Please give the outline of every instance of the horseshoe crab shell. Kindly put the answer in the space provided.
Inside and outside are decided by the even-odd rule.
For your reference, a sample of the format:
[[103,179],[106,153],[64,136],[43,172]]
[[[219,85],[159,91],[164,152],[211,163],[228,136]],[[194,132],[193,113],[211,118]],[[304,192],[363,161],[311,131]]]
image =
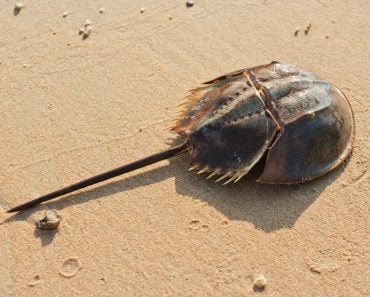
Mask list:
[[318,78],[314,75],[293,65],[275,62],[269,64],[236,71],[216,78],[191,91],[180,106],[179,114],[170,128],[187,139],[191,162],[191,169],[198,169],[199,173],[210,172],[210,176],[221,175],[218,180],[226,180],[225,184],[234,181],[235,183],[257,166],[261,172],[256,181],[263,183],[291,184],[314,179],[337,167],[349,154],[353,146],[354,134],[354,119],[351,107],[345,95],[335,86]]
[[190,151],[191,169],[198,169],[199,173],[210,172],[209,176],[222,175],[217,181],[226,180],[225,184],[238,181],[244,176],[262,183],[272,183],[291,184],[314,179],[337,167],[352,151],[354,136],[354,117],[349,103],[345,96],[337,87],[316,77],[311,73],[292,65],[276,62],[233,72],[204,83],[201,87],[191,90],[181,106],[180,112],[170,129],[185,137],[185,142],[179,145],[91,177],[11,208],[6,212],[14,212],[24,210],[41,203],[117,176],[160,161]]

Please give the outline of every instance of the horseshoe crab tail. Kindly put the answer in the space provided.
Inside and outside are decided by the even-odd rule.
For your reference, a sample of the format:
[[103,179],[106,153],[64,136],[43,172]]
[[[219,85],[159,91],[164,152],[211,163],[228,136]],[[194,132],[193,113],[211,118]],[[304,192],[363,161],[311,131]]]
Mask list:
[[41,203],[61,196],[75,191],[95,184],[115,177],[149,165],[172,157],[184,153],[187,149],[187,144],[186,142],[166,150],[146,157],[111,170],[94,176],[58,190],[39,197],[19,205],[6,211],[9,213],[21,211],[28,209],[37,205]]

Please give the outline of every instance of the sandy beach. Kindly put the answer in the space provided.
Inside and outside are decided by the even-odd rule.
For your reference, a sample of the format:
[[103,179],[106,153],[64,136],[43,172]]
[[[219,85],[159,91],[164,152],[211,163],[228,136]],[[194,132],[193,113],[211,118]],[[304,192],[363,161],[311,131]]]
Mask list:
[[[0,296],[341,296],[369,296],[369,206],[369,94],[370,4],[368,0],[344,1],[339,0],[283,1],[261,0],[194,0],[194,5],[187,8],[186,1],[154,0],[132,1],[24,1],[16,6],[14,1],[0,1],[0,222]],[[188,171],[189,158],[186,154],[161,162],[17,214],[4,213],[10,207],[72,183],[167,148],[176,135],[167,130],[179,103],[188,90],[220,75],[239,69],[268,63],[275,60],[294,64],[309,70],[339,87],[347,96],[355,113],[356,135],[353,154],[342,166],[324,177],[305,184],[292,186],[264,185],[244,180],[227,187]],[[35,223],[47,209],[56,209],[62,218],[57,230],[36,230]],[[261,274],[268,280],[264,289],[257,289],[253,282]]]

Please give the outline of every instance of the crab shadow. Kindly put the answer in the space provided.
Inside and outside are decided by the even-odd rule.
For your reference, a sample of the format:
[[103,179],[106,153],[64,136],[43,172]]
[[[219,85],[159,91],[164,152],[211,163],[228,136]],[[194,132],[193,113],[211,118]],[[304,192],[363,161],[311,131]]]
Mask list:
[[256,228],[266,232],[270,232],[284,228],[292,228],[297,220],[302,214],[320,195],[323,191],[341,175],[348,163],[348,159],[342,166],[321,178],[313,181],[302,184],[288,185],[278,185],[260,184],[250,180],[242,180],[237,183],[225,185],[204,178],[208,175],[197,175],[192,172],[182,172],[176,180],[176,189],[179,194],[190,196],[196,199],[206,202],[209,206],[214,208],[225,216],[230,220],[245,221],[252,223]]
[[[207,203],[210,207],[215,209],[231,220],[246,221],[251,223],[257,228],[267,232],[285,228],[291,228],[304,211],[316,200],[326,187],[336,180],[346,167],[348,161],[337,169],[321,178],[304,184],[286,186],[259,184],[253,181],[243,180],[237,183],[224,186],[211,180],[207,180],[204,175],[197,175],[187,170],[188,157],[183,155],[171,159],[170,164],[150,170],[145,171],[131,176],[86,190],[75,194],[71,194],[57,200],[45,203],[38,207],[18,213],[6,219],[3,223],[28,219],[31,214],[41,209],[47,209],[51,208],[59,210],[73,205],[86,203],[91,200],[108,197],[114,194],[137,188],[144,187],[174,177],[176,190],[185,199],[196,199]],[[50,243],[50,238],[41,238],[45,244]],[[166,193],[166,199],[170,199],[170,193]],[[38,237],[44,237],[44,233],[38,235]]]

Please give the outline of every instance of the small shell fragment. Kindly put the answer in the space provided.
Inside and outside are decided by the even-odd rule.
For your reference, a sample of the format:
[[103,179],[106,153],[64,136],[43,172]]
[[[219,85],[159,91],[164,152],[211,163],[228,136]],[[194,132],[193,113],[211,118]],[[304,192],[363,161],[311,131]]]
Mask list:
[[260,289],[264,289],[267,283],[267,278],[263,275],[258,275],[254,280],[254,286]]
[[50,230],[55,229],[60,225],[60,221],[61,217],[56,210],[49,210],[45,211],[44,217],[37,221],[36,223],[36,227],[39,229],[46,230]]
[[66,18],[68,16],[68,12],[64,12],[62,16],[64,18]]

